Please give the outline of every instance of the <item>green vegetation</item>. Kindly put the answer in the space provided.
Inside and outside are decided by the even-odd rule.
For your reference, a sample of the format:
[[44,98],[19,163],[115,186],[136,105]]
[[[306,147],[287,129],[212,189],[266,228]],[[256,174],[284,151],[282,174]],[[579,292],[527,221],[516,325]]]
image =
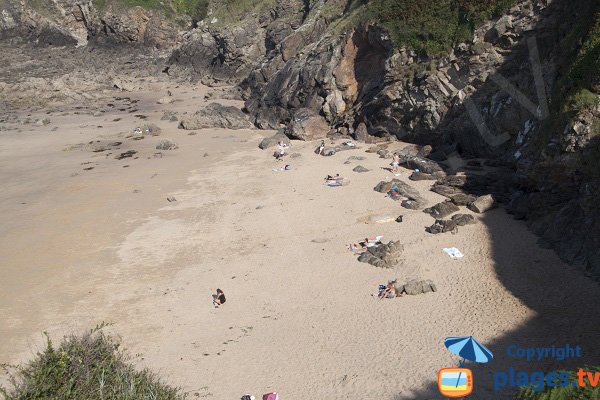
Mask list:
[[[197,20],[201,20],[206,17],[209,7],[209,0],[93,0],[93,3],[98,10],[103,11],[110,4],[119,9],[138,6],[151,10],[162,10],[167,16],[175,13],[187,15]],[[41,1],[39,0],[28,0],[31,1]]]
[[[541,391],[537,392],[529,387],[520,389],[515,399],[516,400],[600,400],[600,386],[592,387],[586,379],[587,386],[583,387],[576,386],[558,387],[560,386],[552,387],[546,386]],[[585,367],[585,371],[600,373],[600,367]],[[570,371],[569,373],[571,382],[577,382],[577,377],[576,372]],[[557,371],[559,374],[565,371]],[[560,379],[557,379],[556,383],[559,383]]]
[[267,12],[267,10],[275,5],[275,0],[219,0],[217,1],[213,0],[211,3],[211,8],[213,12],[212,17],[217,18],[216,25],[220,26],[234,25],[239,22],[252,13],[260,14],[262,12]]
[[[598,96],[600,89],[600,36],[600,3],[594,0],[588,0],[584,3],[580,4],[581,16],[565,40],[563,57],[559,64],[560,78],[554,86],[551,97],[550,108],[550,117],[545,120],[538,136],[532,144],[532,151],[539,151],[545,147],[553,137],[561,135],[566,125],[580,113],[586,111],[593,111],[598,105]],[[599,174],[600,155],[593,148],[584,155],[583,164],[588,166],[587,171],[595,175]],[[600,116],[595,111],[593,135],[600,135]]]
[[204,19],[207,15],[209,7],[209,0],[172,0],[172,4],[174,8],[178,13],[187,15],[194,19],[199,21]]
[[435,56],[445,53],[454,45],[471,38],[474,30],[485,21],[491,18],[499,16],[514,4],[516,0],[372,0],[367,3],[366,18],[380,23],[389,30],[396,45],[410,47],[422,54],[430,56]]
[[0,394],[8,400],[50,399],[79,400],[93,399],[122,400],[154,399],[159,400],[181,400],[186,397],[180,390],[163,384],[152,373],[145,369],[138,372],[131,364],[131,359],[119,347],[118,343],[102,332],[103,325],[81,336],[66,336],[57,349],[48,337],[44,351],[38,352],[34,359],[25,365],[9,368],[17,370],[12,376],[9,388],[0,388]]

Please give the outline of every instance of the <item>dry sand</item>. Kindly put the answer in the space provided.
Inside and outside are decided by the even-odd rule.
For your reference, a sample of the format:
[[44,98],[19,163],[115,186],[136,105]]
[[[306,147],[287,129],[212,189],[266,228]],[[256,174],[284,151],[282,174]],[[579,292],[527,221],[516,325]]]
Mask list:
[[[237,399],[246,392],[258,394],[277,389],[283,399],[437,399],[435,381],[438,368],[453,366],[458,360],[442,346],[445,336],[473,335],[496,353],[493,370],[516,365],[502,353],[511,342],[547,344],[582,343],[587,360],[597,357],[598,313],[576,305],[599,298],[597,286],[560,261],[552,251],[540,249],[522,222],[512,220],[501,208],[475,217],[482,223],[461,228],[458,234],[432,235],[424,231],[434,220],[422,211],[409,211],[372,188],[391,174],[381,168],[390,163],[360,149],[321,158],[312,152],[314,144],[294,142],[290,152],[301,156],[285,161],[294,167],[291,171],[273,172],[272,151],[260,151],[256,145],[268,131],[205,129],[193,136],[160,118],[164,109],[191,111],[204,104],[202,87],[170,88],[177,103],[157,105],[167,86],[157,86],[152,90],[126,94],[141,101],[135,107],[164,130],[161,136],[137,141],[122,138],[141,122],[130,113],[112,110],[101,116],[51,113],[49,125],[0,133],[0,214],[0,253],[2,278],[0,282],[0,361],[15,362],[29,359],[43,341],[41,332],[47,330],[53,338],[106,321],[134,355],[140,352],[139,364],[149,366],[172,384],[181,386],[199,398]],[[378,233],[405,245],[405,263],[392,271],[357,262],[346,244]],[[378,285],[390,279],[428,278],[436,282],[439,292],[382,301],[371,297]],[[121,150],[137,149],[139,158],[119,159],[68,146],[99,139],[124,141]],[[490,368],[476,372],[478,399],[500,398],[490,390]],[[352,181],[348,186],[333,189],[323,186],[324,175],[338,172]],[[164,137],[177,141],[179,148],[154,158],[155,146]],[[432,205],[444,198],[429,191],[430,181],[412,183]],[[219,309],[212,308],[211,295],[218,286],[226,292],[228,302]],[[403,223],[374,224],[373,217],[405,215]],[[452,261],[441,248],[457,246],[466,257]],[[350,155],[366,156],[365,160],[343,164]],[[359,163],[372,171],[360,174],[351,171]]]

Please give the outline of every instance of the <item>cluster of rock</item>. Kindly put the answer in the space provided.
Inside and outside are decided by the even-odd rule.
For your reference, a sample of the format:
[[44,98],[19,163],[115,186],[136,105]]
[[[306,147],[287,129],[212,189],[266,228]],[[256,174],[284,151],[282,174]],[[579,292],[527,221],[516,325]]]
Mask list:
[[394,178],[390,181],[382,181],[374,187],[374,190],[381,193],[387,193],[389,197],[396,201],[401,201],[401,206],[408,209],[412,209],[416,210],[421,209],[425,206],[426,202],[417,190],[399,179]]
[[434,224],[427,228],[428,233],[436,234],[450,232],[455,233],[458,231],[458,227],[477,223],[475,219],[471,214],[456,214],[448,220],[438,219],[435,220]]
[[369,248],[358,257],[358,261],[371,264],[376,267],[383,268],[393,268],[402,262],[402,253],[404,249],[403,245],[398,241],[391,241],[387,244],[380,244]]

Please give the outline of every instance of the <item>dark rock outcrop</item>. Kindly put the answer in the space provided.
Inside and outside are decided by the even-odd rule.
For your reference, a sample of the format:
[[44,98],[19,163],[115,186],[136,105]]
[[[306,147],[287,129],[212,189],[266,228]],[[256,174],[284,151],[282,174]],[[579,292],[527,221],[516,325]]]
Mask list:
[[429,214],[433,217],[437,219],[444,218],[460,210],[456,205],[449,201],[445,201],[437,204],[431,207],[425,209],[422,211]]
[[411,209],[420,209],[424,207],[426,203],[425,199],[420,194],[418,191],[404,182],[398,179],[394,179],[388,182],[382,181],[374,188],[375,191],[383,193],[387,193],[390,198],[397,201],[402,199],[401,205],[406,208]]
[[451,217],[451,220],[455,222],[457,226],[463,226],[468,225],[475,224],[478,222],[477,221],[472,215],[468,214],[456,214]]
[[402,259],[403,245],[398,241],[391,241],[387,244],[380,244],[369,248],[359,256],[358,261],[368,263],[376,267],[383,268],[393,268],[399,264]]
[[179,124],[179,129],[193,130],[198,129],[220,127],[218,128],[239,129],[248,129],[253,127],[248,118],[239,108],[232,106],[227,106],[217,103],[210,103],[209,105],[189,116],[182,117]]
[[293,116],[291,121],[286,129],[286,133],[290,138],[308,141],[313,140],[326,138],[329,130],[329,126],[323,118],[310,109],[304,108],[296,111]]
[[285,135],[284,129],[280,129],[275,135],[268,137],[265,138],[260,142],[258,147],[263,150],[275,146],[280,141],[290,146],[290,142],[289,138]]
[[432,292],[436,292],[437,288],[435,284],[430,280],[420,280],[414,279],[409,281],[405,284],[394,284],[397,293],[400,294],[415,295],[427,293]]
[[427,228],[428,233],[437,234],[449,232],[456,233],[458,228],[457,227],[458,225],[456,221],[452,220],[441,220],[437,219],[434,224]]

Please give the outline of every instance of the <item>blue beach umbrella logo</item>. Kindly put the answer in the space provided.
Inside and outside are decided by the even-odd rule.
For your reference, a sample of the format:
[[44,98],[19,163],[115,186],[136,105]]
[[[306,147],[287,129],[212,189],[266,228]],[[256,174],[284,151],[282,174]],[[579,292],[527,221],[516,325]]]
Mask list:
[[449,351],[462,358],[458,368],[443,368],[438,373],[438,387],[441,394],[451,398],[461,398],[470,395],[473,389],[473,375],[471,370],[463,367],[466,360],[481,363],[486,363],[492,359],[493,355],[491,351],[481,344],[471,336],[465,337],[449,337],[444,340],[444,344]]
[[479,363],[486,363],[493,358],[493,353],[471,336],[466,336],[464,337],[449,337],[444,340],[444,344],[449,351],[463,359],[460,364],[461,368],[466,360]]

